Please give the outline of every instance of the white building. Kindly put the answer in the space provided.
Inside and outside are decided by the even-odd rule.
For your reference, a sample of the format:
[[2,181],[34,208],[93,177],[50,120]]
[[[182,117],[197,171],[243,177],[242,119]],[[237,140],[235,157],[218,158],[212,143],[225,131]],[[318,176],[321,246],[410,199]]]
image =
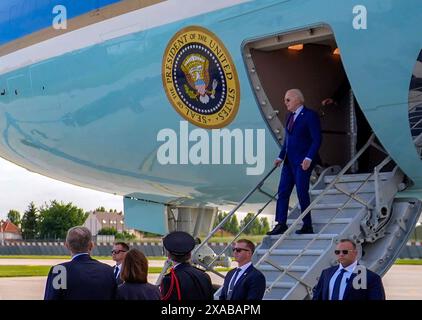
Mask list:
[[103,212],[93,211],[95,212],[90,212],[86,220],[83,225],[91,231],[92,235],[96,236],[101,229],[106,228],[112,228],[116,229],[119,233],[127,230],[126,229],[124,223],[124,216],[122,212]]

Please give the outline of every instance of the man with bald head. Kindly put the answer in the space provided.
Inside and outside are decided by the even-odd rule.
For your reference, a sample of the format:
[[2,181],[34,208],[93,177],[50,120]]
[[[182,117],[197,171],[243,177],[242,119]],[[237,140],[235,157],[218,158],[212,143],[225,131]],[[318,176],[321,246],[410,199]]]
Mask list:
[[91,233],[86,227],[78,226],[68,230],[65,245],[67,249],[71,252],[71,261],[57,265],[51,268],[47,280],[44,299],[47,300],[107,300],[114,299],[116,288],[117,286],[112,267],[108,265],[91,258],[90,254],[94,246]]
[[[311,173],[316,163],[318,156],[318,151],[321,144],[321,130],[319,117],[316,112],[304,106],[305,99],[302,93],[299,89],[290,89],[285,93],[284,102],[288,110],[284,140],[279,157],[275,160],[274,165],[279,166],[284,161],[279,187],[277,204],[276,209],[276,218],[277,224],[272,231],[266,233],[269,235],[276,235],[284,233],[287,229],[287,218],[289,203],[289,199],[294,186],[296,186],[297,195],[302,212],[310,205],[309,188],[309,184]],[[297,234],[308,234],[313,233],[311,214],[309,212],[303,219],[303,225],[301,229],[296,231]]]

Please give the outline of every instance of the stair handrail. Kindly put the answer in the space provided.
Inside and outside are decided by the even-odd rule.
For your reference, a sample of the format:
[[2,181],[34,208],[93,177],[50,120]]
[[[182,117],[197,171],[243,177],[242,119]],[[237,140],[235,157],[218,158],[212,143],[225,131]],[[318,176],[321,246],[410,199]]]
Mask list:
[[317,196],[312,202],[299,216],[293,223],[281,236],[264,255],[260,258],[256,264],[258,266],[264,262],[271,253],[271,251],[278,247],[280,243],[284,241],[286,237],[290,235],[290,234],[295,228],[299,223],[299,221],[309,213],[312,209],[325,195],[338,181],[350,168],[353,164],[364,152],[371,145],[375,138],[375,134],[372,134],[366,143],[358,152],[335,177],[328,186],[324,189],[322,193]]
[[[260,259],[256,265],[258,266],[265,261],[282,272],[267,290],[270,290],[278,280],[286,274],[288,274],[298,281],[299,284],[304,285],[309,293],[312,288],[312,286],[306,283],[303,279],[304,275],[300,278],[289,274],[290,268],[302,255],[318,238],[319,235],[330,225],[331,221],[335,219],[349,202],[353,200],[360,202],[368,208],[368,203],[358,199],[355,196],[360,190],[370,179],[370,178],[375,176],[375,180],[379,180],[379,174],[382,168],[391,161],[391,157],[388,157],[375,167],[373,174],[369,173],[366,178],[358,187],[358,188],[351,193],[346,192],[336,187],[335,188],[339,191],[349,195],[349,197],[343,205],[339,208],[337,208],[337,212],[329,220],[316,235],[313,239],[312,238],[302,250],[302,252],[291,261],[287,267],[278,266],[266,257],[288,236],[287,232],[279,239],[273,245],[261,259]],[[312,208],[315,204],[319,202],[320,198],[328,192],[352,165],[355,160],[360,157],[365,150],[373,143],[374,135],[372,135],[367,143],[343,169],[333,180],[311,204],[308,211],[305,210],[296,220],[289,229],[294,227]],[[395,172],[399,169],[397,165],[392,172]]]
[[[195,253],[201,249],[210,239],[237,211],[250,197],[254,193],[258,190],[262,192],[260,189],[264,183],[273,173],[277,168],[277,166],[273,166],[273,167],[259,182],[254,188],[250,190],[246,196],[242,198],[242,199],[229,213],[206,237],[198,246],[196,246],[191,255],[195,257]],[[278,192],[270,198],[270,200],[265,203],[264,207],[260,209],[256,215],[244,226],[230,243],[218,254],[216,256],[209,264],[205,265],[198,261],[197,263],[206,268],[207,270],[211,268],[212,272],[212,266],[218,258],[222,256],[227,249],[240,235],[256,218],[274,199]],[[267,193],[263,193],[270,197]],[[217,275],[222,276],[221,273]]]

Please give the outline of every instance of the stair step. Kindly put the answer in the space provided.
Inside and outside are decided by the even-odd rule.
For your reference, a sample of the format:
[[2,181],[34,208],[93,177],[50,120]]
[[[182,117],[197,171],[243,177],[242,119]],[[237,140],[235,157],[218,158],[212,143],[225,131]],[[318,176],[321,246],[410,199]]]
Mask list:
[[[324,195],[346,195],[345,193],[337,189],[333,188],[326,191]],[[364,189],[364,185],[356,194],[358,196],[361,194],[366,194],[370,193],[375,194],[375,189],[371,188]],[[310,191],[310,195],[315,196],[317,196],[321,194],[326,190],[323,189],[314,189]],[[345,191],[350,193],[353,194],[359,188],[355,188],[351,190],[345,187],[339,187],[341,188]]]
[[[318,256],[324,253],[325,251],[326,250],[310,249],[306,250],[298,249],[276,249],[272,250],[271,255],[286,255],[290,256],[305,255]],[[256,252],[260,255],[264,255],[269,250],[265,249],[260,249]]]
[[[354,220],[351,218],[338,218],[332,219],[330,222],[330,218],[313,218],[312,220],[313,224],[329,224],[327,223],[334,224],[348,224]],[[288,219],[287,221],[288,225],[289,225],[293,224],[296,220],[294,219]],[[301,224],[299,227],[300,230],[301,226]]]
[[[301,235],[293,234],[289,235],[286,239],[293,240],[311,240],[316,238],[319,240],[330,240],[338,236],[338,234],[333,234],[305,234]],[[277,235],[272,235],[270,236],[266,236],[269,237],[271,239],[277,239],[281,236]]]
[[344,202],[340,203],[320,203],[316,204],[313,208],[318,209],[335,209],[344,207],[345,208],[352,208],[357,209],[366,207],[364,205],[356,201],[351,201],[345,205]]
[[[355,182],[364,181],[366,180],[368,176],[372,175],[372,173],[367,173],[369,174],[357,174],[345,175],[340,178],[338,182]],[[381,172],[380,175],[381,180],[388,180],[391,176],[391,172]],[[326,183],[330,183],[334,180],[336,176],[325,176],[324,178],[324,182]],[[374,177],[372,176],[367,180],[370,181],[374,181]]]
[[268,281],[266,282],[267,288],[273,285],[273,288],[286,289],[290,289],[297,283],[287,282],[279,282],[275,283],[272,281]]
[[[262,272],[275,271],[279,272],[279,269],[276,268],[269,264],[264,264],[259,266],[259,270]],[[308,266],[292,266],[287,270],[290,272],[304,272],[308,271],[310,267]],[[285,269],[289,266],[287,265],[280,265],[281,268]]]

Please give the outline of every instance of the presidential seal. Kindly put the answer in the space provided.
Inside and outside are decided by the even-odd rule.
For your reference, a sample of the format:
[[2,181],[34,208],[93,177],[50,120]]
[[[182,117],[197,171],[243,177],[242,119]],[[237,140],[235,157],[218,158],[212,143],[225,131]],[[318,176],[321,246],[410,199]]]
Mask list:
[[228,51],[219,39],[207,29],[197,26],[192,26],[183,29],[174,36],[169,43],[164,54],[162,74],[164,88],[170,102],[179,114],[194,125],[204,128],[221,128],[226,126],[233,120],[237,113],[240,99],[240,88],[236,69]]

